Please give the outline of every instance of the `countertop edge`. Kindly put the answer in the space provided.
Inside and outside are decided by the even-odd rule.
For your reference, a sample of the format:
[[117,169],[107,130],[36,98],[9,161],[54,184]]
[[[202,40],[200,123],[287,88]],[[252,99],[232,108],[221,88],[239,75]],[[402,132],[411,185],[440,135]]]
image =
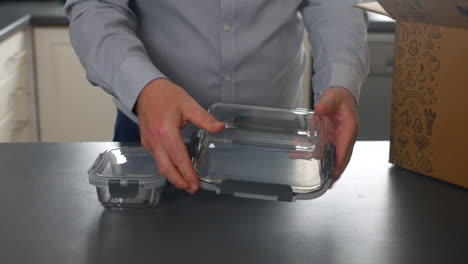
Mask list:
[[25,14],[14,21],[5,27],[1,28],[0,29],[0,41],[2,41],[6,39],[15,33],[24,28],[30,25],[31,18],[31,14]]
[[69,22],[68,18],[64,17],[57,16],[53,17],[39,16],[32,16],[30,22],[31,25],[34,26],[69,26]]

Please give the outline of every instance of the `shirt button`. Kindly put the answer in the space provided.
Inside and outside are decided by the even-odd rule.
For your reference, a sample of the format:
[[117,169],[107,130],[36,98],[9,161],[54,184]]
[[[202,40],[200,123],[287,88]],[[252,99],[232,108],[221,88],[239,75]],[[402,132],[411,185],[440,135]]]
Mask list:
[[232,76],[226,75],[224,79],[224,81],[229,83],[230,81],[231,83],[232,78],[230,77]]
[[224,28],[226,32],[230,32],[232,29],[231,25],[227,24],[226,25],[225,23]]

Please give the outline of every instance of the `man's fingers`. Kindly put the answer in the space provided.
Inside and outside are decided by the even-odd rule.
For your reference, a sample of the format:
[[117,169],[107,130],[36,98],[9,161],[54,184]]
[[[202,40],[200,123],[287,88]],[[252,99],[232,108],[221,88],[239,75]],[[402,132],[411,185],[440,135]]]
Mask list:
[[189,157],[187,148],[186,147],[178,129],[174,128],[174,129],[168,131],[167,136],[163,137],[166,139],[161,142],[167,154],[169,152],[169,157],[184,179],[189,185],[189,189],[192,193],[197,191],[199,186],[199,182],[198,177],[193,168],[193,166]]
[[171,159],[165,150],[160,144],[154,148],[155,150],[153,154],[159,168],[159,172],[169,180],[173,184],[178,188],[185,190],[189,188],[189,185],[187,181],[185,181],[181,174],[173,164]]
[[211,132],[217,132],[223,129],[225,126],[206,113],[184,89],[165,79],[158,79],[149,83],[142,91],[137,99],[136,110],[138,114],[142,136],[142,142],[146,149],[151,152],[157,163],[160,171],[166,178],[180,189],[184,189],[193,194],[198,188],[198,177],[195,172],[191,163],[187,150],[180,133],[180,129],[186,126],[189,121],[195,121],[196,125]]
[[356,113],[356,101],[354,97],[349,91],[342,87],[335,86],[333,87],[329,87],[321,97],[320,101],[315,105],[315,114],[324,118],[324,130],[326,138],[335,146],[335,165],[333,169],[333,182],[336,182],[345,169],[350,159],[358,130],[358,123]]
[[143,130],[143,128],[140,128],[141,132],[142,130],[141,139],[141,143],[144,148],[154,157],[153,144],[152,144],[150,139],[146,136]]
[[349,142],[341,142],[336,145],[335,158],[335,165],[334,169],[333,178],[336,182],[340,176],[346,166],[345,161],[346,163],[346,158],[350,150],[349,146]]
[[339,177],[341,173],[344,161],[345,154],[346,150],[346,146],[344,146],[341,144],[337,144],[335,147],[335,165],[333,171],[333,180],[336,181]]
[[346,167],[350,159],[357,134],[358,127],[357,126],[357,122],[350,121],[349,123],[343,124],[341,128],[336,132],[338,133],[337,138],[335,145],[336,149],[336,155],[335,166],[333,176],[335,182],[339,177]]
[[[339,179],[341,175],[344,171],[348,164],[352,155],[354,144],[351,144],[344,152],[344,156],[342,159],[341,157],[341,162],[340,164],[336,164],[335,168],[333,170],[332,175],[333,173],[332,179],[332,183],[330,186],[330,188],[332,188],[335,182]],[[335,157],[337,157],[336,159],[340,159],[340,158],[338,158],[338,154],[337,151]]]
[[195,102],[193,102],[185,105],[183,113],[186,118],[191,122],[198,127],[211,133],[218,133],[224,130],[225,124],[218,121],[204,109],[199,105]]

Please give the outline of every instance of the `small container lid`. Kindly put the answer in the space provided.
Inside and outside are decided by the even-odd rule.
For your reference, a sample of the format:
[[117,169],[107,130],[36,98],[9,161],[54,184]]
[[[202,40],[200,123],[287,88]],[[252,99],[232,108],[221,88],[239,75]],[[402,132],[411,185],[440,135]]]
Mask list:
[[115,184],[117,182],[123,185],[125,185],[130,182],[133,184],[137,183],[138,188],[147,189],[164,186],[166,180],[160,173],[154,160],[150,154],[142,147],[120,147],[118,148],[110,149],[100,154],[94,163],[88,171],[89,179],[89,183],[97,187],[106,187],[111,183]]

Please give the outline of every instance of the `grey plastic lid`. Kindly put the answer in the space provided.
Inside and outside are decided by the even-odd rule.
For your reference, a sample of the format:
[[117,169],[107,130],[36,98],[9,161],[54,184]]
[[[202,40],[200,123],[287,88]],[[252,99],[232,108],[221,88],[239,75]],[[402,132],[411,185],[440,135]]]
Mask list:
[[120,184],[125,185],[130,181],[133,183],[137,180],[139,188],[146,189],[161,187],[165,184],[166,180],[160,173],[155,162],[150,154],[142,147],[122,147],[108,150],[100,154],[99,155],[96,160],[88,171],[89,179],[89,183],[97,187],[104,187],[108,186],[110,182],[115,183],[117,180]]

